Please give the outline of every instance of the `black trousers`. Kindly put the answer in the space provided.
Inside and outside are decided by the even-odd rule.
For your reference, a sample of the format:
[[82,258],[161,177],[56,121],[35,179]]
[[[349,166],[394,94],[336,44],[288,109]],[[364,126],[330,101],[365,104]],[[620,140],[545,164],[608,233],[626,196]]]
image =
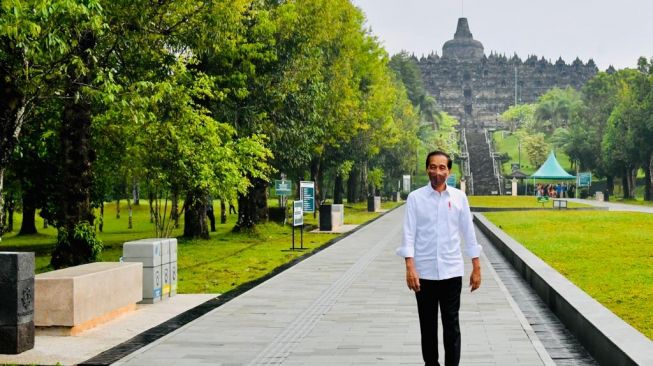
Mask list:
[[438,306],[441,314],[443,329],[443,340],[445,352],[445,366],[455,366],[459,365],[461,350],[461,339],[459,321],[460,298],[462,286],[462,277],[455,277],[447,280],[430,280],[420,279],[420,291],[416,293],[421,333],[421,345],[423,358],[426,366],[439,366],[438,357]]

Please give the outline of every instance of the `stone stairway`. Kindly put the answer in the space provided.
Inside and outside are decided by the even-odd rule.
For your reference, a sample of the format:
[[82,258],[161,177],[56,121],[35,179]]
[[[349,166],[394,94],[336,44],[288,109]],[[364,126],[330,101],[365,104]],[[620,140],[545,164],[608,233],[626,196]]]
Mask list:
[[496,177],[494,173],[493,163],[488,144],[483,131],[477,131],[467,130],[466,135],[470,169],[473,177],[474,195],[489,195],[498,194],[499,190],[499,185]]

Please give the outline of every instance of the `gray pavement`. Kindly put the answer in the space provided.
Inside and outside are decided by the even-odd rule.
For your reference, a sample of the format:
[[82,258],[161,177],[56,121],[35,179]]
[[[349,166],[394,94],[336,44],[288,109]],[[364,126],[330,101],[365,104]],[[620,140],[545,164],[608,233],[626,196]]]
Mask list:
[[[423,365],[420,352],[419,327],[414,296],[405,285],[403,260],[394,254],[394,249],[399,245],[404,207],[391,212],[324,250],[160,339],[118,361],[117,365],[276,365]],[[462,365],[554,365],[541,342],[495,272],[487,258],[482,255],[483,279],[482,287],[473,293],[463,288],[461,311],[462,347]]]
[[597,207],[607,207],[609,211],[625,211],[634,212],[653,213],[653,206],[647,206],[630,204],[614,202],[609,202],[599,201],[588,199],[580,199],[570,198],[569,201],[591,205]]

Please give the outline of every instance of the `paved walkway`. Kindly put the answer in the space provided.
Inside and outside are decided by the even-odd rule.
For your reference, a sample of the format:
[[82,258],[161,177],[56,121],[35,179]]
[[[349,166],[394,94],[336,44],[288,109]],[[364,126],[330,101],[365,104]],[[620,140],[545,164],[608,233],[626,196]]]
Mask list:
[[586,204],[598,207],[607,207],[611,211],[625,211],[636,212],[653,213],[653,206],[648,206],[629,204],[614,202],[608,202],[592,200],[584,199],[576,199],[570,198],[569,201],[574,202]]
[[[284,365],[421,365],[418,321],[414,296],[405,286],[403,260],[393,254],[400,241],[401,225],[404,209],[400,207],[335,244],[175,331],[115,363],[121,365]],[[461,307],[462,349],[462,365],[553,365],[552,361],[521,312],[497,276],[487,258],[482,257],[483,273],[483,286],[472,294],[464,286]]]

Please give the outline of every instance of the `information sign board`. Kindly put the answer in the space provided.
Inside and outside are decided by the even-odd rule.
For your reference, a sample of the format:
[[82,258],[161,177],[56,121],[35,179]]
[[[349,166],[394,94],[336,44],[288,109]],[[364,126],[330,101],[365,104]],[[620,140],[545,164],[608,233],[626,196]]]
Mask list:
[[411,176],[409,175],[403,175],[403,192],[410,192],[411,188]]
[[311,181],[300,181],[300,200],[303,201],[303,211],[309,213],[315,212],[315,182]]
[[299,226],[303,225],[303,201],[299,200],[297,201],[293,201],[293,226]]
[[579,173],[578,176],[578,187],[589,187],[591,184],[591,172],[585,172],[583,173]]
[[292,187],[292,182],[289,180],[275,180],[275,192],[277,196],[286,196],[291,195]]

